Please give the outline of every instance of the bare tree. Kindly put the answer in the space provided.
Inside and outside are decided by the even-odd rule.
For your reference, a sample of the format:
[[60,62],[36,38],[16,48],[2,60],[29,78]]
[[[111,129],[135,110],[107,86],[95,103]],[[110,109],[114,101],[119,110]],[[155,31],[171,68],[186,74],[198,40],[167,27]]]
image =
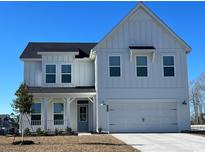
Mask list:
[[191,81],[189,85],[189,93],[190,103],[193,104],[194,110],[194,123],[197,124],[203,124],[204,122],[205,105],[205,74],[201,74],[199,78],[194,81]]

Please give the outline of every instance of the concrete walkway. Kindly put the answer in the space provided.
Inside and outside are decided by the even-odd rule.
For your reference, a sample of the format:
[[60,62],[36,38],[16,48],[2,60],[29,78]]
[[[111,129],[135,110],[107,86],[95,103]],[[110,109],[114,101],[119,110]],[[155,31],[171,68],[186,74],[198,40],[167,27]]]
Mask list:
[[121,140],[127,144],[132,146],[144,152],[201,152],[205,151],[205,137],[195,135],[180,133],[131,133],[127,134],[125,133],[121,133],[119,134],[111,134],[115,137]]

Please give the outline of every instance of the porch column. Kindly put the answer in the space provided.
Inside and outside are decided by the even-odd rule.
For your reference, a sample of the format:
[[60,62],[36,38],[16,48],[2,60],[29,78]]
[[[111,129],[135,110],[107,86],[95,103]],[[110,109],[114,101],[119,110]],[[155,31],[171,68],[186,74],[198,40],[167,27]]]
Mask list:
[[96,125],[96,104],[95,97],[93,97],[93,104],[92,102],[93,108],[93,131],[95,131]]
[[95,103],[95,107],[96,111],[95,109],[96,117],[96,132],[98,132],[98,102],[96,98],[96,96],[93,97]]
[[47,124],[48,110],[48,104],[49,98],[47,97],[44,98],[44,104],[43,102],[44,107],[43,105],[44,112],[43,113],[44,117],[43,121],[44,125],[44,130],[47,130]]
[[66,113],[67,118],[66,122],[67,120],[67,126],[71,128],[70,117],[71,119],[70,106],[70,105],[73,100],[74,99],[70,97],[66,97],[66,104],[67,102],[66,107],[66,111],[67,115]]

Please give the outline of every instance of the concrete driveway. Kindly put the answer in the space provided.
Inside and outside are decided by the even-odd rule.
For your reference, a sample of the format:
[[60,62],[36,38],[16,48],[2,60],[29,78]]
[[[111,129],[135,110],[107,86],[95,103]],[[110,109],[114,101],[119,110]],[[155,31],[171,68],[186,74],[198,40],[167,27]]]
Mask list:
[[111,134],[115,137],[121,140],[127,144],[133,146],[133,147],[145,152],[193,152],[193,151],[197,152],[201,151],[205,151],[205,137],[195,135],[180,133],[128,133],[130,134],[123,133],[119,133],[121,134]]

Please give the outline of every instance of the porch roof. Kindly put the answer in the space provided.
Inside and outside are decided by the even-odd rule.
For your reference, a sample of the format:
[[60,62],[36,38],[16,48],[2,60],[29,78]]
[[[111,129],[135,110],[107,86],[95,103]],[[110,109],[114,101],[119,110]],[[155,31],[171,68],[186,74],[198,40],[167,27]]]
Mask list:
[[29,87],[29,92],[32,93],[91,93],[96,92],[95,89],[95,87],[94,86],[90,86],[88,87]]

